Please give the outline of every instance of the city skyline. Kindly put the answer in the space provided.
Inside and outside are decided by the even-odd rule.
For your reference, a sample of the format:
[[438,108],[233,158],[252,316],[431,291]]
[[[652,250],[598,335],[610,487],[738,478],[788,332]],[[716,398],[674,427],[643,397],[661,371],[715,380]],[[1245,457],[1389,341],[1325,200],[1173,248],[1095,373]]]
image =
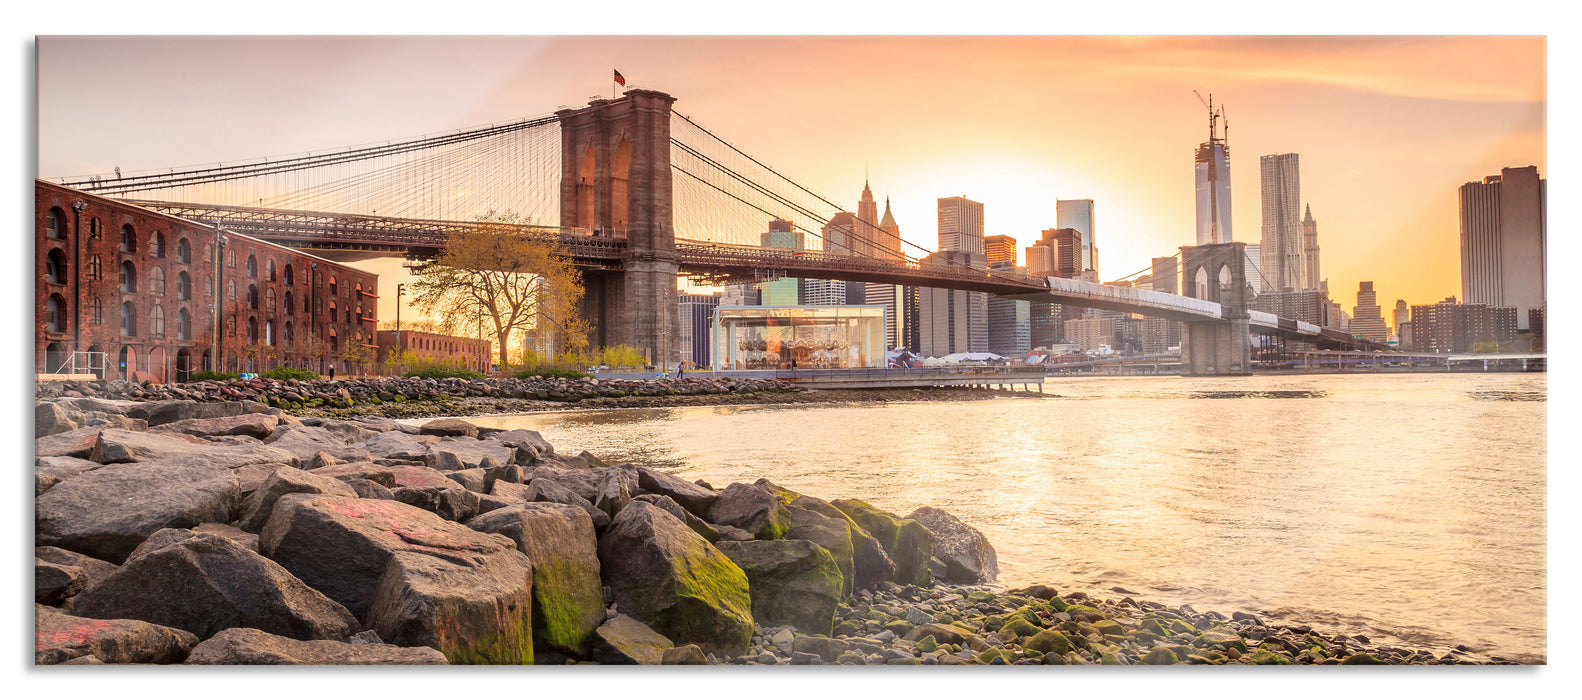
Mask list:
[[[1350,38],[1194,37],[1141,38],[973,37],[311,38],[276,38],[41,39],[39,46],[39,174],[45,177],[245,158],[364,143],[543,113],[608,91],[609,64],[622,69],[630,83],[671,91],[682,113],[704,116],[723,135],[845,206],[866,175],[876,198],[887,197],[908,240],[935,249],[934,203],[942,196],[963,195],[989,205],[984,234],[1013,236],[1025,247],[1056,224],[1056,199],[1091,199],[1104,222],[1104,279],[1119,278],[1194,240],[1194,176],[1185,154],[1202,141],[1203,108],[1191,91],[1212,92],[1233,118],[1231,168],[1246,174],[1261,154],[1303,153],[1303,203],[1319,202],[1324,220],[1325,271],[1333,289],[1354,289],[1362,279],[1375,279],[1413,303],[1459,293],[1455,188],[1502,168],[1534,165],[1545,172],[1543,37]],[[137,89],[134,77],[165,70],[201,88],[180,104],[157,100]],[[817,81],[837,93],[862,91],[852,108],[833,113],[795,100],[764,104]],[[1232,214],[1245,232],[1260,218],[1253,180],[1243,175]],[[1041,89],[1009,88],[1013,76],[1061,62]],[[404,275],[395,259],[358,264],[397,281]],[[946,110],[934,100],[939,84],[952,84],[962,99]],[[77,94],[95,94],[116,110],[77,110]],[[273,104],[268,114],[241,103],[244,95]],[[1062,109],[1061,101],[1081,95],[1084,110]],[[400,109],[359,110],[371,100]],[[1479,54],[1476,65],[1450,59]],[[311,63],[316,76],[293,70]],[[463,65],[469,79],[453,79]]]

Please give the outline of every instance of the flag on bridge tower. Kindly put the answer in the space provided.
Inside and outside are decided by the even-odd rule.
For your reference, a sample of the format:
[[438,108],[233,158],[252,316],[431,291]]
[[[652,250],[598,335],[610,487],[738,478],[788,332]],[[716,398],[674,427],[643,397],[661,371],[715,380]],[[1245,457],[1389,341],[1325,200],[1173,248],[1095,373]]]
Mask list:
[[618,70],[614,70],[613,79],[619,86],[626,87],[626,80]]

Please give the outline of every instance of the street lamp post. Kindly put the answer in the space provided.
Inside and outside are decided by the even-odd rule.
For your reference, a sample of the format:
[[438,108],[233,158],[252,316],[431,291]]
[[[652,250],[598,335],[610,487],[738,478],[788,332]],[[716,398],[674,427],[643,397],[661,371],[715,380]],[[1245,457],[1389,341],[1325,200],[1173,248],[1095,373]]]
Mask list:
[[401,335],[400,322],[401,300],[404,293],[404,283],[398,283],[396,291],[396,315],[395,342],[397,349],[401,348]]

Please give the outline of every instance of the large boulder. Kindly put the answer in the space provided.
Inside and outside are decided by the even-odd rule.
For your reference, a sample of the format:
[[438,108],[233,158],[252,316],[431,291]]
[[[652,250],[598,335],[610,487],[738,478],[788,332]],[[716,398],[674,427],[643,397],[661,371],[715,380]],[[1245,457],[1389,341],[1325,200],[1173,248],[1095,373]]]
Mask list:
[[60,482],[85,472],[101,468],[102,464],[81,458],[56,456],[56,457],[38,457],[35,469],[35,496],[41,494]]
[[998,576],[997,556],[995,550],[983,534],[944,510],[926,506],[916,509],[908,518],[922,524],[933,537],[933,554],[946,564],[946,583],[967,585],[991,582]]
[[56,546],[119,564],[146,537],[163,528],[185,528],[207,522],[228,523],[234,520],[239,494],[237,480],[229,469],[194,460],[109,465],[61,482],[35,499],[35,545]]
[[856,528],[848,520],[841,518],[831,518],[799,506],[786,506],[791,518],[791,526],[785,534],[785,539],[809,541],[824,549],[835,564],[841,575],[840,600],[847,600],[856,588],[856,572],[854,562],[853,532]]
[[195,646],[183,663],[191,665],[443,665],[448,663],[443,653],[428,647],[404,647],[388,644],[351,643],[331,640],[299,640],[249,628],[232,628],[220,632]]
[[607,469],[598,486],[597,498],[593,502],[594,506],[613,518],[631,501],[631,496],[625,481],[616,469]]
[[35,665],[60,664],[80,657],[91,656],[104,663],[117,664],[168,664],[182,661],[198,642],[197,637],[190,632],[134,620],[102,620],[77,617],[44,605],[35,604]]
[[509,447],[515,448],[519,447],[528,448],[533,457],[553,456],[554,452],[554,447],[542,437],[540,433],[536,431],[521,429],[499,432],[493,432],[487,436],[487,440],[497,442]]
[[490,494],[517,503],[540,502],[558,503],[575,506],[585,511],[591,518],[596,530],[603,531],[610,523],[609,515],[595,507],[592,503],[557,482],[545,479],[523,484],[496,481]]
[[115,429],[101,431],[88,459],[106,464],[156,461],[182,457],[198,458],[212,465],[234,468],[249,464],[270,463],[300,464],[301,460],[294,454],[255,443],[250,445],[227,445],[178,433],[136,432]]
[[85,459],[89,458],[98,440],[99,435],[108,428],[101,426],[90,426],[35,438],[35,458],[54,457],[71,457]]
[[713,491],[666,473],[642,467],[637,468],[640,489],[645,492],[669,497],[684,508],[698,517],[707,519],[714,504],[720,495]]
[[477,514],[480,507],[479,495],[456,484],[456,488],[429,486],[398,487],[391,490],[392,500],[416,507],[435,514],[448,521],[463,522]]
[[464,437],[453,440],[439,441],[429,444],[423,458],[427,465],[437,468],[460,469],[479,468],[486,458],[496,465],[510,463],[513,455],[512,449],[500,443],[489,441],[481,441],[471,438]]
[[[34,548],[35,564],[35,592],[36,602],[55,604],[93,586],[117,570],[117,566],[105,561],[52,546],[42,546]],[[40,572],[38,567],[42,564],[47,571]]]
[[390,471],[393,477],[391,488],[405,487],[420,488],[426,487],[446,489],[466,490],[462,485],[448,478],[443,472],[423,466],[409,465],[394,465],[384,468]]
[[363,479],[377,483],[388,488],[397,487],[395,473],[392,467],[375,464],[371,462],[356,462],[354,463],[340,463],[324,466],[310,470],[314,474],[333,478],[344,481],[349,481],[353,479]]
[[598,542],[591,518],[579,507],[557,503],[534,502],[483,513],[466,523],[471,529],[507,536],[533,565],[533,620],[535,640],[542,645],[570,651],[580,648],[605,619],[605,611],[598,555]]
[[307,583],[343,605],[386,641],[405,646],[421,645],[437,648],[452,662],[513,664],[532,663],[532,569],[530,561],[504,536],[478,532],[430,513],[395,501],[292,495],[281,498],[260,537],[260,550]]
[[666,650],[673,648],[672,641],[630,616],[618,614],[597,628],[595,637],[590,645],[591,656],[601,664],[620,665],[661,665]]
[[895,565],[895,573],[891,579],[898,583],[925,586],[931,585],[932,575],[929,568],[929,563],[933,556],[933,541],[929,531],[919,522],[909,519],[902,519],[860,500],[844,499],[832,501],[832,505],[848,516],[855,523],[878,540]]
[[618,611],[636,618],[677,644],[694,643],[719,655],[738,656],[745,652],[753,630],[747,576],[730,559],[672,515],[648,503],[635,501],[622,510],[599,541],[599,555],[605,584],[611,588]]
[[375,457],[386,459],[400,459],[422,461],[427,451],[427,445],[400,431],[389,431],[380,433],[362,443],[358,446]]
[[757,539],[770,540],[782,537],[790,525],[790,515],[786,508],[776,496],[747,484],[733,483],[721,492],[709,512],[708,520],[713,524],[736,527],[751,533]]
[[[892,579],[896,565],[879,541],[861,527],[843,512],[827,501],[807,495],[794,495],[787,508],[800,508],[847,523],[852,544],[853,582],[854,589],[871,589],[881,582]],[[761,479],[758,486],[769,490],[784,499],[790,492]]]
[[129,407],[125,412],[128,417],[146,420],[149,426],[156,426],[191,419],[204,419],[228,417],[252,413],[268,413],[272,410],[260,403],[249,401],[210,402],[200,403],[185,399],[148,402]]
[[748,578],[754,617],[763,628],[790,624],[806,634],[830,635],[833,629],[835,612],[843,597],[844,577],[834,560],[824,548],[808,540],[755,540],[744,542],[720,542],[715,546],[745,572]]
[[667,496],[652,494],[637,495],[633,500],[644,501],[663,509],[684,522],[694,531],[711,543],[716,543],[722,539],[722,534],[713,526],[706,521],[684,508],[675,501]]
[[248,627],[298,639],[345,639],[358,630],[357,621],[346,608],[311,588],[277,564],[227,538],[212,534],[190,533],[170,545],[133,556],[121,568],[75,598],[74,610],[79,616],[103,619],[135,619],[184,630],[204,638],[231,627]]
[[244,435],[263,440],[269,437],[280,424],[278,416],[258,413],[227,417],[200,419],[186,419],[153,427],[149,432],[166,432],[179,433],[199,437],[211,437],[229,435]]
[[[324,452],[339,459],[343,456],[352,457],[346,451],[365,452],[364,448],[350,446],[344,431],[335,431],[323,426],[282,426],[266,438],[265,443],[272,447],[291,453],[304,463],[311,462],[319,452]],[[365,431],[371,439],[376,434],[371,431]]]
[[429,421],[418,427],[420,434],[455,437],[462,436],[475,439],[478,435],[478,427],[466,421],[454,418],[442,418]]
[[357,497],[356,491],[346,483],[338,479],[294,468],[278,469],[254,492],[243,500],[238,528],[246,532],[259,533],[267,521],[277,500],[284,495],[292,493],[303,493],[349,497]]

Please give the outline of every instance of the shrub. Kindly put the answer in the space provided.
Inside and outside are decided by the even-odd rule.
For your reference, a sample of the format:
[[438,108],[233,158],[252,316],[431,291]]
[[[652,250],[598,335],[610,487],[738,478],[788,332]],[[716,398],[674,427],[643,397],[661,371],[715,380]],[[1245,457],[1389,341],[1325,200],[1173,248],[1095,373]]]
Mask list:
[[221,381],[238,378],[239,374],[207,370],[202,370],[191,373],[188,381],[193,382],[210,380]]
[[476,371],[458,367],[438,366],[431,366],[420,369],[408,371],[405,376],[418,378],[429,379],[463,378],[470,379],[482,379],[484,375]]
[[550,366],[539,366],[525,368],[514,373],[514,378],[523,379],[536,377],[549,378],[581,379],[592,376],[584,372],[572,369],[561,368]]
[[321,378],[318,374],[308,370],[293,368],[285,366],[280,366],[257,375],[262,378],[277,380],[284,380],[291,379],[305,381],[319,380]]

